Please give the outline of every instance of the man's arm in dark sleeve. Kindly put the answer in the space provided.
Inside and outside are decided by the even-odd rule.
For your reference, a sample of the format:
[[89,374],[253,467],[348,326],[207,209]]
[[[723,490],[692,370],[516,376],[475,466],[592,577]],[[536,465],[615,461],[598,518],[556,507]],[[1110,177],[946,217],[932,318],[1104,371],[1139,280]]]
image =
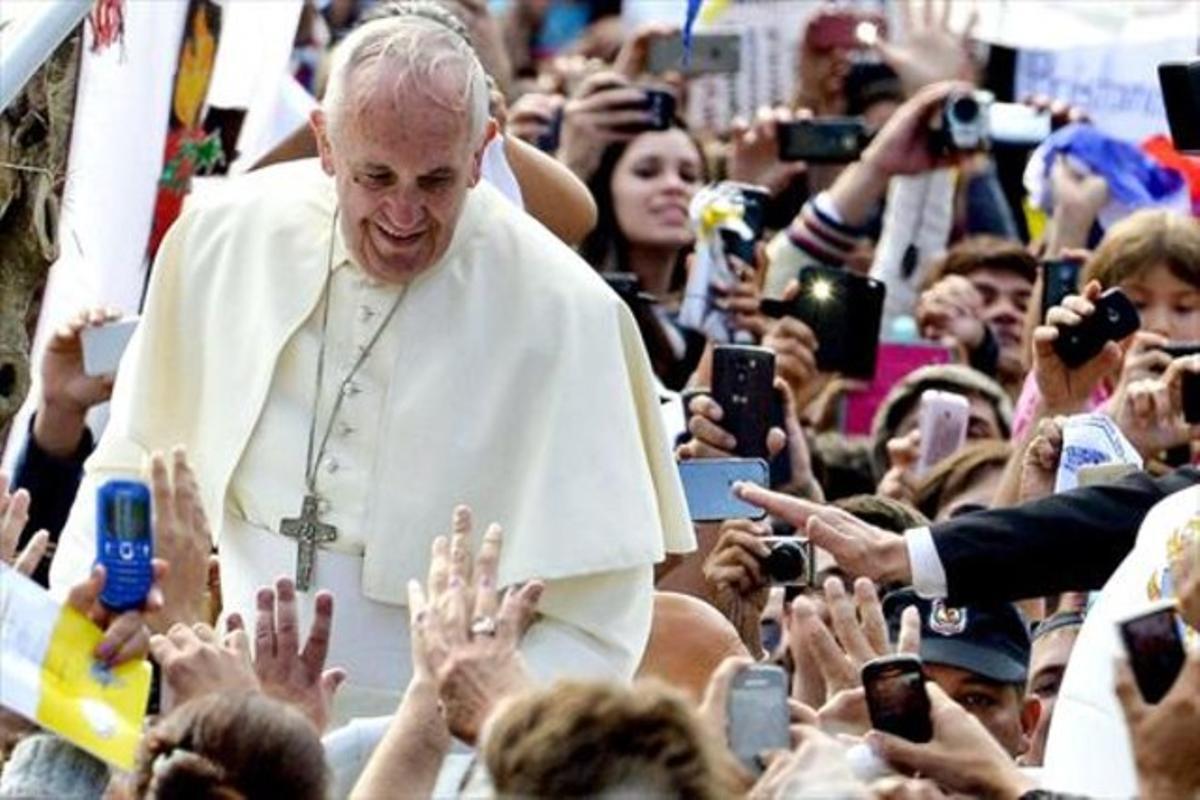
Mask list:
[[94,448],[94,442],[90,430],[85,429],[76,451],[67,457],[57,457],[42,450],[33,434],[33,419],[23,449],[17,460],[12,480],[13,489],[24,488],[30,493],[31,499],[28,521],[19,538],[19,547],[23,547],[36,531],[45,529],[49,532],[52,545],[46,557],[35,571],[33,577],[43,586],[48,586],[49,557],[67,519],[82,478],[83,464]]
[[933,525],[930,531],[947,578],[948,602],[955,605],[1039,597],[1065,591],[1100,589],[1133,546],[1139,528],[1148,511],[1164,497],[1200,482],[1200,470],[1184,467],[1156,480],[1140,472],[1110,484],[1080,488],[1021,505],[974,513]]

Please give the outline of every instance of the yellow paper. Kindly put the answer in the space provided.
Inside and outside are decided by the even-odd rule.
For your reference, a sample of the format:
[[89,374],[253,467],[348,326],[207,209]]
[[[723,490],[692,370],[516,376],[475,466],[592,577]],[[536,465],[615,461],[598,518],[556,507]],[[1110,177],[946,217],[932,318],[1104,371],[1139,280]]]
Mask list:
[[151,668],[146,661],[127,662],[110,670],[91,656],[102,637],[102,631],[71,607],[63,607],[51,638],[41,672],[41,696],[37,712],[38,722],[93,755],[121,769],[128,770],[134,768],[150,688]]

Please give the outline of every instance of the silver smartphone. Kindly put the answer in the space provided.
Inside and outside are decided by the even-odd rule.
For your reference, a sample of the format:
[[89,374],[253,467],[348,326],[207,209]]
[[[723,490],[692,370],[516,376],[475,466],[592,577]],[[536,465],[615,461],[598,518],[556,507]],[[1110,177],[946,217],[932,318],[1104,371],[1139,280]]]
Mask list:
[[740,57],[741,37],[737,34],[725,34],[710,33],[693,35],[690,58],[685,66],[682,35],[678,34],[654,40],[650,46],[647,58],[647,71],[656,74],[675,71],[690,75],[737,73],[740,69]]
[[739,482],[746,482],[769,488],[769,468],[766,460],[751,458],[730,458],[726,459],[703,459],[680,462],[679,471],[690,516],[693,522],[715,522],[730,519],[762,519],[765,515],[765,510],[739,499],[734,493],[734,485]]
[[728,740],[731,750],[746,768],[756,775],[764,771],[760,755],[769,751],[790,749],[788,694],[788,676],[781,667],[767,664],[755,664],[742,669],[734,678],[729,693],[727,711]]

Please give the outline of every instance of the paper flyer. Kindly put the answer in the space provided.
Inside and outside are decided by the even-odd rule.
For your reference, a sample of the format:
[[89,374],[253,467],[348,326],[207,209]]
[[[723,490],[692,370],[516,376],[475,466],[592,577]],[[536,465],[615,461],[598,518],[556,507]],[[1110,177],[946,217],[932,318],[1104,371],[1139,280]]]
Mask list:
[[1143,463],[1142,458],[1109,416],[1097,413],[1073,415],[1067,418],[1062,431],[1063,440],[1062,453],[1056,478],[1055,493],[1071,490],[1079,486],[1079,472],[1081,468],[1094,465],[1115,464],[1130,464],[1141,470]]
[[127,662],[112,670],[98,663],[91,655],[102,638],[102,631],[73,608],[58,605],[43,588],[6,565],[0,563],[0,703],[118,769],[129,771],[135,766],[151,681],[151,667],[147,661]]

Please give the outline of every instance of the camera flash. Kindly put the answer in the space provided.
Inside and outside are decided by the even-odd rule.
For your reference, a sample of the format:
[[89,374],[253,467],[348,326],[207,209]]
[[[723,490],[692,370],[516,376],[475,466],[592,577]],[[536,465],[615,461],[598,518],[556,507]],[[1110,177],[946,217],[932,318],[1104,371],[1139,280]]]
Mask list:
[[812,288],[812,295],[815,300],[822,302],[829,300],[832,296],[833,292],[831,284],[827,281],[821,280],[813,281]]
[[859,42],[867,46],[874,46],[878,40],[878,28],[874,23],[867,21],[862,21],[857,26],[855,30],[855,35]]

